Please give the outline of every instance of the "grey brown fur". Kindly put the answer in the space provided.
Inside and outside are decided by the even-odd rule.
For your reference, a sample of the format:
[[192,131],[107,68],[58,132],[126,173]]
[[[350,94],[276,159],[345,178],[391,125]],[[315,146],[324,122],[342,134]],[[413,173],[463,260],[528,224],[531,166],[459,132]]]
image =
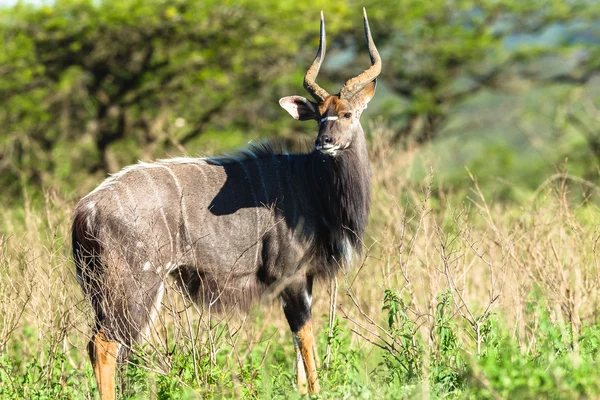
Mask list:
[[167,279],[175,279],[185,295],[203,304],[221,308],[236,306],[244,308],[266,293],[280,297],[285,315],[292,331],[297,355],[297,381],[300,392],[319,393],[311,318],[313,282],[315,278],[331,278],[343,267],[350,264],[353,254],[360,252],[370,205],[370,167],[365,136],[360,123],[360,116],[375,93],[376,78],[381,70],[381,61],[372,39],[365,10],[364,23],[372,66],[344,86],[339,94],[330,95],[315,82],[325,51],[325,24],[321,15],[321,40],[319,49],[305,79],[305,86],[316,102],[297,96],[282,97],[280,104],[295,120],[317,120],[319,130],[313,151],[303,154],[286,154],[270,143],[253,145],[233,155],[208,158],[180,158],[133,165],[109,178],[79,202],[75,209],[72,242],[78,278],[96,313],[95,333],[88,348],[102,399],[114,399],[114,376],[116,355],[108,352],[135,343],[156,317]]
[[309,154],[280,154],[270,143],[254,146],[236,155],[203,159],[185,158],[131,166],[109,179],[80,201],[75,210],[73,241],[78,277],[99,316],[100,323],[106,325],[106,314],[112,313],[110,326],[104,326],[106,335],[129,344],[143,327],[167,276],[174,277],[193,298],[216,304],[234,304],[245,307],[284,277],[289,277],[301,270],[316,277],[333,276],[342,263],[349,260],[352,252],[359,251],[369,209],[369,165],[363,134],[362,138],[341,156],[332,158],[316,150]]

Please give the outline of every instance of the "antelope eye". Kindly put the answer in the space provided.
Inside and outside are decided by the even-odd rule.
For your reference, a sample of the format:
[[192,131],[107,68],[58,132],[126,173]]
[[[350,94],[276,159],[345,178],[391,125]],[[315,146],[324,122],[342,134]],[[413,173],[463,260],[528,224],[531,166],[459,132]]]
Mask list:
[[344,118],[348,119],[352,117],[352,113],[350,112],[348,112],[344,114],[343,117]]

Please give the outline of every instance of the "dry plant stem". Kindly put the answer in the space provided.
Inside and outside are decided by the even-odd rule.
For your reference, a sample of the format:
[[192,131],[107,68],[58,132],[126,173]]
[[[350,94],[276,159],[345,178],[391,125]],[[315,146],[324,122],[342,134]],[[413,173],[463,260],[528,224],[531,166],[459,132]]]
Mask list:
[[[198,353],[196,347],[196,342],[192,336],[191,344],[192,348],[192,358],[194,374],[194,377],[197,385],[200,386],[200,380],[197,363]],[[193,329],[191,321],[189,314],[188,308],[186,306],[185,312],[188,328],[191,335],[193,335]]]
[[271,343],[271,339],[269,339],[267,343],[267,345],[263,353],[263,355],[258,367],[253,373],[252,377],[252,381],[254,381],[255,380],[258,373],[263,367],[266,360]]
[[409,262],[413,254],[417,238],[422,228],[424,219],[429,212],[427,209],[427,204],[430,197],[431,189],[431,185],[429,185],[422,203],[419,214],[419,219],[417,227],[409,244],[409,248],[405,258],[403,257],[404,249],[403,245],[404,243],[405,231],[407,223],[406,215],[407,209],[403,214],[400,236],[400,243],[398,249],[399,256],[400,270],[406,283],[402,290],[408,290],[411,298],[411,303],[417,310],[417,303],[411,279],[409,274],[408,267]]
[[[232,354],[236,357],[240,371],[244,370],[243,369],[243,361],[239,353],[236,342],[236,339],[234,339],[235,331],[233,334],[230,329],[227,329],[228,338],[231,344],[231,350],[229,354],[230,355],[229,360]],[[233,382],[234,392],[234,397],[237,399],[242,398],[242,383],[239,378],[238,374],[235,369],[233,365],[228,365],[231,370],[231,381]]]
[[210,347],[209,345],[210,353],[210,363],[211,373],[213,372],[213,368],[216,363],[216,347],[214,335],[213,331],[215,328],[212,323],[212,304],[209,304],[208,309],[208,317],[206,323],[207,330],[209,341]]
[[392,340],[394,340],[393,335],[386,329],[376,322],[364,311],[352,289],[346,289],[346,293],[360,313],[366,320],[370,324],[374,326],[382,332]]
[[[408,367],[404,365],[403,360],[399,357],[394,349],[394,345],[386,341],[384,337],[377,333],[370,330],[355,319],[348,315],[340,304],[340,311],[343,315],[343,317],[359,328],[359,330],[352,328],[351,327],[351,331],[355,334],[359,336],[371,344],[385,351],[389,354],[396,359],[396,360],[405,370],[406,372],[410,371]],[[369,333],[378,340],[374,340],[363,334],[360,330],[362,330]],[[384,345],[380,344],[383,343]]]
[[365,335],[359,331],[351,328],[352,331],[366,340],[370,343],[378,347],[383,350],[387,350],[387,348],[391,346],[388,342],[377,333],[371,330],[364,326],[358,321],[352,317],[344,310],[343,306],[340,305],[339,309],[342,314],[344,319],[346,319],[355,325],[362,330],[368,333],[372,336],[378,339],[386,345],[384,346]]
[[539,194],[541,192],[546,188],[554,181],[561,179],[562,180],[571,180],[586,186],[591,189],[596,190],[594,191],[600,192],[600,187],[592,182],[570,174],[566,173],[556,173],[550,177],[545,180],[536,190],[531,196],[531,200],[534,200]]
[[[482,343],[481,328],[489,315],[491,306],[497,301],[498,296],[494,296],[494,281],[492,277],[492,286],[490,290],[490,297],[486,309],[479,318],[474,315],[460,291],[456,289],[456,284],[450,270],[450,265],[449,256],[447,253],[447,245],[441,229],[438,225],[437,230],[440,247],[440,255],[444,268],[444,272],[450,292],[457,310],[461,317],[467,321],[474,331],[477,348],[477,354],[481,355],[481,345]],[[491,263],[488,263],[489,268],[493,277],[493,269]]]
[[[347,313],[342,305],[340,305],[339,308],[342,314],[343,318],[349,321],[355,325],[362,330],[368,333],[372,336],[379,339],[387,346],[392,346],[380,334],[370,329],[358,321]],[[371,341],[370,342],[385,350],[386,347]],[[366,339],[368,339],[363,334],[356,332]]]
[[7,343],[9,339],[12,334],[17,328],[26,309],[32,297],[32,292],[29,292],[25,299],[21,301],[21,305],[16,307],[18,307],[16,312],[8,313],[4,313],[2,319],[3,319],[2,328],[2,335],[0,338],[0,350],[4,350]]

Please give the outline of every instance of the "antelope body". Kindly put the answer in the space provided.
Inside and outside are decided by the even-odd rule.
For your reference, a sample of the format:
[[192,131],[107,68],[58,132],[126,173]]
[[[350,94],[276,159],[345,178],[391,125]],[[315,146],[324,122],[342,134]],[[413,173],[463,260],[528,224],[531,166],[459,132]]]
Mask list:
[[305,77],[304,85],[316,102],[297,96],[284,97],[279,104],[298,120],[317,120],[319,129],[314,151],[307,154],[284,154],[267,144],[250,147],[234,155],[209,158],[179,158],[130,166],[109,178],[79,202],[74,212],[73,249],[78,278],[96,313],[95,331],[88,348],[102,400],[115,397],[115,371],[117,360],[134,343],[142,338],[160,308],[165,280],[173,277],[187,295],[201,303],[245,307],[265,292],[279,295],[294,338],[297,361],[297,381],[300,392],[319,393],[313,349],[311,306],[313,279],[321,277],[333,277],[340,267],[349,264],[353,253],[360,253],[362,237],[369,213],[370,193],[370,171],[366,140],[358,118],[375,92],[375,80],[381,69],[380,57],[373,42],[365,12],[364,21],[372,67],[345,83],[339,94],[331,95],[314,83],[325,53],[325,29],[322,13],[320,44],[315,58]]

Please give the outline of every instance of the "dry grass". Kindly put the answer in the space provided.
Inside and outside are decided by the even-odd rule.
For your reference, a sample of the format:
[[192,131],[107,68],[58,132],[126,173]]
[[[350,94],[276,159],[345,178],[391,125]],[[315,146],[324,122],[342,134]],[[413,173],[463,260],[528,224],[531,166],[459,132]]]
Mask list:
[[[538,349],[540,319],[534,310],[545,309],[550,319],[564,330],[563,340],[571,346],[576,359],[582,327],[597,324],[600,278],[597,246],[600,236],[597,199],[573,200],[576,187],[566,174],[545,185],[528,204],[504,204],[487,201],[477,182],[477,171],[464,173],[472,192],[467,199],[456,199],[450,190],[437,187],[434,173],[416,188],[407,179],[416,150],[393,152],[383,142],[373,144],[374,170],[372,219],[365,242],[365,257],[346,275],[339,277],[338,297],[330,296],[330,284],[320,282],[314,293],[315,328],[324,336],[334,311],[352,332],[350,345],[364,355],[365,368],[380,359],[382,351],[395,355],[420,349],[426,353],[418,368],[422,378],[431,373],[428,361],[438,340],[440,294],[448,294],[451,304],[449,320],[465,329],[459,330],[463,353],[476,358],[486,346],[485,334],[490,318],[499,321],[522,351],[532,353]],[[16,380],[6,384],[15,386],[27,367],[26,360],[36,360],[41,370],[30,387],[71,386],[67,371],[87,371],[77,378],[80,390],[94,391],[85,348],[90,331],[91,314],[76,282],[70,251],[70,215],[74,202],[50,190],[33,203],[25,190],[22,205],[3,210],[0,239],[0,355],[11,358],[20,357],[8,375]],[[249,393],[265,393],[263,388],[253,387],[261,369],[281,359],[274,347],[283,348],[293,358],[287,324],[278,304],[263,304],[247,316],[236,313],[218,314],[183,301],[176,291],[168,287],[156,326],[152,330],[145,368],[169,374],[176,362],[177,348],[189,356],[192,378],[170,374],[185,387],[215,388],[213,368],[229,372],[232,386],[223,392],[240,398]],[[411,348],[389,323],[381,305],[387,289],[402,303],[404,313],[414,325]],[[329,363],[336,350],[328,346],[319,349]],[[244,375],[250,357],[255,368]],[[479,382],[486,386],[485,376]]]

